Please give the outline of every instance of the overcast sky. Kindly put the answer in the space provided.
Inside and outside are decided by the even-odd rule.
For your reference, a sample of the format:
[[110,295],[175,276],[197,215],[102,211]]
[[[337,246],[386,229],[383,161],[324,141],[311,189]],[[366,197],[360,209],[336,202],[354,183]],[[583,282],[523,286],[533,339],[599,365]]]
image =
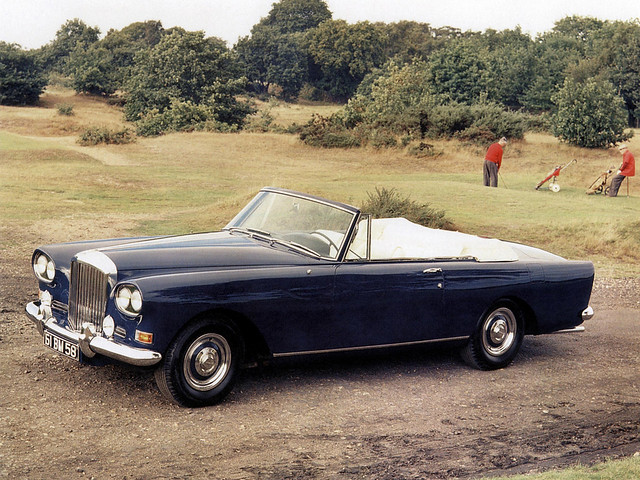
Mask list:
[[[0,41],[19,44],[25,48],[36,48],[53,40],[58,29],[69,19],[79,18],[90,26],[99,28],[103,36],[110,29],[118,30],[134,22],[149,20],[160,20],[165,28],[179,26],[189,30],[203,30],[207,36],[217,36],[227,41],[230,47],[241,37],[249,34],[251,27],[268,14],[275,0],[0,0]],[[510,29],[521,26],[524,32],[533,35],[551,30],[556,21],[570,15],[590,16],[603,20],[630,20],[640,18],[640,0],[326,0],[334,19],[343,19],[351,23],[368,20],[388,23],[403,20],[410,20],[428,23],[433,27],[451,26],[466,30],[484,31],[488,28],[499,30]]]

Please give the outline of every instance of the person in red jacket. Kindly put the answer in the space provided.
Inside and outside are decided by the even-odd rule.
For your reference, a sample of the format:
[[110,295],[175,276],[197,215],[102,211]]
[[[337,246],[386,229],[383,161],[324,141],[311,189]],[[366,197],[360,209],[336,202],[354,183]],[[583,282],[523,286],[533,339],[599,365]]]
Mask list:
[[613,178],[610,187],[608,195],[611,197],[616,197],[620,186],[626,177],[633,176],[635,175],[635,160],[633,154],[628,149],[627,145],[621,144],[618,149],[623,155],[623,161],[617,173]]
[[498,173],[501,166],[503,153],[503,148],[507,143],[507,139],[503,136],[499,141],[490,145],[486,153],[484,162],[483,175],[484,186],[498,187]]

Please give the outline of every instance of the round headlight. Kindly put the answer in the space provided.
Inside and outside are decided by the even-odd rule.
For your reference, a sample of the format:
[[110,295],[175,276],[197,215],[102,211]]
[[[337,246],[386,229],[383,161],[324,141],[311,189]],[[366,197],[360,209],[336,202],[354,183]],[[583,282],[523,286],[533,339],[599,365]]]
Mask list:
[[140,311],[142,307],[142,296],[139,290],[136,289],[131,291],[131,299],[130,304],[132,311],[139,312],[141,312]]
[[55,275],[55,263],[48,256],[43,253],[39,253],[34,257],[33,264],[33,269],[35,274],[38,279],[42,281],[47,283],[51,283],[54,279]]
[[128,308],[130,308],[131,292],[128,287],[123,286],[118,289],[116,296],[116,304],[119,310],[123,311],[126,313]]
[[133,285],[122,285],[116,290],[115,302],[118,309],[123,313],[127,315],[134,316],[139,314],[142,308],[142,295],[139,289]]

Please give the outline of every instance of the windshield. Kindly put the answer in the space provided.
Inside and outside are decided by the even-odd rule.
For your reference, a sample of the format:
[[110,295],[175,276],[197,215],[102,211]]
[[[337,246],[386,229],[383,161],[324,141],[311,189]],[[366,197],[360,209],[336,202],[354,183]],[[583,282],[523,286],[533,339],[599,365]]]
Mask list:
[[262,191],[224,228],[230,230],[239,230],[261,238],[284,243],[312,255],[334,259],[338,257],[356,212],[341,208],[337,205],[326,203],[319,199],[307,198],[283,192]]

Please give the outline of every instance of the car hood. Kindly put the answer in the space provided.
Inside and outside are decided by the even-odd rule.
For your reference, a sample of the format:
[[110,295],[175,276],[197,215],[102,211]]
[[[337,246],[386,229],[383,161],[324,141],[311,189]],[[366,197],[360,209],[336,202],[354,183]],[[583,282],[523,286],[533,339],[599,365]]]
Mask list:
[[113,245],[97,249],[111,259],[119,271],[201,269],[242,267],[248,266],[285,265],[305,264],[317,260],[295,252],[281,245],[271,245],[269,242],[223,231],[219,232],[147,239],[119,245]]

